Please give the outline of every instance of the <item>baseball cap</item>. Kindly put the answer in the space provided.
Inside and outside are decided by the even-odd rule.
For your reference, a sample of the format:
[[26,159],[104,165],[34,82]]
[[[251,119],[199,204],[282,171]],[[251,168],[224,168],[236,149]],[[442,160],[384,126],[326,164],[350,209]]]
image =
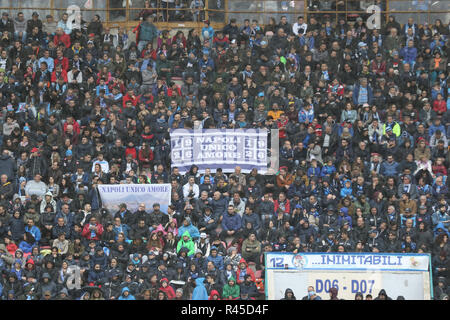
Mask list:
[[31,149],[31,152],[34,153],[34,152],[38,152],[39,150],[39,149],[35,147]]

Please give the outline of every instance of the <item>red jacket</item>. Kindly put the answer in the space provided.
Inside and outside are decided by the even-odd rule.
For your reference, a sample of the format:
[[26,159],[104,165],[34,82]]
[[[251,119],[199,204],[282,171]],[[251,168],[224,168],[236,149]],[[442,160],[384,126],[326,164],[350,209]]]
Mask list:
[[133,106],[136,107],[137,104],[140,98],[140,95],[132,97],[127,93],[127,94],[123,96],[123,105],[124,109],[126,107],[126,103],[127,101],[131,101]]
[[240,275],[242,271],[241,267],[240,269],[240,264],[243,263],[245,264],[246,268],[246,274],[248,274],[250,275],[253,282],[257,281],[256,280],[254,273],[252,269],[248,267],[248,265],[245,259],[243,258],[242,257],[239,263],[239,266],[236,274],[237,276],[237,284],[241,284],[244,280],[240,280]]
[[[80,127],[77,121],[74,121],[73,125],[72,123],[73,128],[73,132],[74,132],[79,135],[80,133]],[[67,132],[67,128],[68,124],[69,123],[65,122],[63,128],[65,134]]]
[[169,282],[167,278],[162,278],[160,282],[166,281],[168,285],[164,288],[162,285],[159,289],[159,290],[165,292],[167,295],[169,300],[171,300],[175,298],[175,294],[174,290],[169,284]]
[[137,152],[135,147],[127,147],[125,151],[125,155],[126,157],[130,154],[131,154],[133,159],[135,160],[137,157]]
[[149,151],[148,157],[145,157],[143,152],[142,147],[139,151],[138,156],[138,158],[140,162],[151,161],[154,159],[154,155],[152,150],[150,148]]
[[102,225],[98,223],[96,225],[97,229],[98,229],[93,238],[89,229],[90,224],[88,223],[87,222],[84,226],[82,233],[82,236],[89,240],[100,240],[101,238],[101,236],[104,230]]
[[[63,69],[61,72],[60,77],[62,77],[63,78],[65,83],[68,82],[68,79],[66,70]],[[51,82],[53,83],[57,82],[56,70],[52,72],[51,78]]]
[[279,130],[279,138],[282,139],[286,138],[286,132],[284,127],[288,124],[289,120],[290,119],[286,119],[283,123],[281,120],[277,121],[277,126]]
[[71,44],[70,36],[68,34],[62,33],[64,34],[60,36],[56,35],[55,34],[53,41],[56,46],[61,42],[65,45],[66,48],[69,48]]
[[59,64],[61,64],[63,70],[68,71],[69,67],[69,62],[67,57],[63,57],[61,60],[57,58],[54,59],[54,67],[57,68],[55,67]]
[[[287,214],[291,213],[290,212],[290,203],[289,199],[286,199],[285,208],[284,212]],[[274,201],[274,212],[276,213],[278,209],[280,206],[278,199]]]
[[435,100],[433,103],[433,109],[436,113],[441,114],[445,113],[447,110],[447,108],[446,101],[442,100]]
[[218,291],[216,290],[212,290],[211,292],[208,300],[213,300],[213,296],[216,295],[218,296],[218,299],[216,300],[221,300],[220,297],[220,295]]

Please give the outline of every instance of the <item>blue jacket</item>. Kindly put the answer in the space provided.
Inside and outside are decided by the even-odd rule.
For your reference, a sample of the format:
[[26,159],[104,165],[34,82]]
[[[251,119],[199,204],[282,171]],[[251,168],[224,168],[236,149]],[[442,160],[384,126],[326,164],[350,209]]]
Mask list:
[[450,223],[443,223],[443,221],[445,221],[450,220],[450,217],[448,213],[446,213],[443,215],[441,215],[440,211],[437,211],[432,214],[432,220],[433,224],[437,226],[442,225],[442,227],[446,229],[449,225]]
[[[354,88],[353,91],[353,103],[356,105],[360,104],[358,102],[358,101],[360,86],[358,83]],[[372,89],[368,84],[367,88],[368,102],[366,102],[370,105],[372,103],[373,97],[373,93]]]
[[320,171],[321,171],[319,167],[313,168],[315,167],[310,167],[309,169],[308,167],[307,176],[310,177],[315,176],[319,177],[320,175]]
[[314,110],[312,109],[308,112],[303,108],[299,111],[298,116],[298,121],[301,123],[305,123],[306,121],[307,120],[308,120],[310,124],[313,121],[314,117]]
[[130,291],[128,287],[124,287],[121,292],[121,296],[117,299],[120,300],[136,300],[134,296],[130,293],[129,294],[126,298],[123,294],[125,291],[131,292]]
[[99,256],[96,252],[91,258],[90,260],[92,269],[94,268],[95,264],[99,264],[100,265],[102,270],[106,269],[108,265],[108,259],[105,253],[101,256]]
[[211,202],[211,206],[214,213],[215,214],[219,216],[223,215],[226,213],[228,201],[227,200],[225,197],[222,197],[218,200],[212,199]]
[[141,22],[139,33],[139,41],[153,41],[153,40],[157,35],[157,31],[156,26],[146,21],[142,23]]
[[242,225],[242,220],[239,214],[235,213],[234,215],[230,215],[227,211],[223,216],[222,224],[222,228],[226,231],[232,230],[236,230],[236,231],[240,229]]
[[[441,223],[438,223],[434,229],[434,235],[436,238],[439,234],[446,233],[450,238],[450,234],[448,230],[444,227],[443,223],[439,222]],[[443,231],[439,231],[440,228]]]
[[384,161],[381,165],[380,174],[384,175],[385,176],[396,176],[398,173],[399,162],[394,161],[391,163],[386,162],[388,161]]
[[[210,261],[214,263],[215,267],[220,270],[223,270],[224,267],[223,256],[221,256],[217,254],[216,257],[214,257],[210,254],[206,259],[204,263],[204,269],[206,270],[207,263]],[[218,250],[217,249],[215,246],[212,246],[210,250],[214,249]]]
[[259,230],[261,225],[260,218],[258,214],[253,212],[253,213],[249,215],[245,213],[241,219],[242,223],[242,228],[246,228],[245,227],[248,222],[252,223],[252,225],[255,230]]
[[125,224],[121,224],[121,225],[122,226],[118,227],[115,225],[114,224],[113,230],[115,234],[115,240],[119,239],[118,238],[119,233],[123,232],[125,239],[129,239],[129,234],[130,228],[129,226]]
[[417,53],[417,48],[411,47],[413,48],[408,47],[404,47],[400,52],[400,53],[403,58],[407,63],[411,63],[416,61]]
[[25,232],[24,222],[23,221],[23,217],[18,219],[12,217],[10,221],[9,222],[9,229],[11,232],[13,239],[23,239],[23,236]]
[[192,223],[186,227],[183,224],[178,230],[178,236],[180,236],[181,237],[185,231],[188,231],[190,235],[194,240],[199,238],[200,236],[199,230],[194,225],[193,227]]
[[34,226],[30,228],[27,225],[25,228],[25,232],[30,232],[33,236],[35,238],[36,242],[39,242],[41,238],[41,233],[38,227]]
[[25,253],[31,253],[32,249],[37,243],[31,244],[27,243],[29,242],[23,241],[19,243],[19,249],[20,249]]
[[100,270],[100,272],[96,272],[95,270],[90,270],[88,276],[88,282],[95,282],[103,280],[105,277],[105,272]]
[[198,278],[195,280],[196,284],[196,286],[193,291],[192,296],[192,300],[208,300],[209,298],[207,291],[203,283],[203,281],[206,279],[202,277],[203,278]]

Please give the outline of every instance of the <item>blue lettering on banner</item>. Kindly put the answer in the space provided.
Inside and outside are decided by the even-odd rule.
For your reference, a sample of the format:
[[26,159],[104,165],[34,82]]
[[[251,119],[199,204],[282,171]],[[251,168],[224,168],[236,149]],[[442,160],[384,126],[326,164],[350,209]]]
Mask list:
[[[299,268],[301,263],[301,268],[305,270],[324,269],[340,269],[345,270],[360,269],[409,270],[424,271],[428,270],[428,262],[424,259],[429,259],[427,255],[413,254],[403,254],[399,255],[387,254],[340,254],[336,253],[314,254],[302,254],[303,259],[299,262],[296,255],[288,254],[275,254],[271,253],[267,261],[270,268]],[[290,263],[285,264],[286,260]]]
[[381,257],[379,256],[374,256],[373,259],[372,264],[376,265],[380,264],[381,260]]
[[342,257],[342,264],[346,264],[345,263],[349,264],[350,262],[350,256],[346,255],[345,255],[343,256]]
[[359,264],[362,265],[363,263],[364,256],[360,255],[362,256],[358,256],[359,260]]
[[367,256],[364,261],[364,264],[372,264],[372,256]]
[[391,258],[393,257],[389,256],[388,259],[388,265],[396,265],[396,263],[395,262],[391,263]]
[[327,257],[327,264],[331,264],[329,263],[335,264],[335,256],[333,255],[329,255],[325,256]]

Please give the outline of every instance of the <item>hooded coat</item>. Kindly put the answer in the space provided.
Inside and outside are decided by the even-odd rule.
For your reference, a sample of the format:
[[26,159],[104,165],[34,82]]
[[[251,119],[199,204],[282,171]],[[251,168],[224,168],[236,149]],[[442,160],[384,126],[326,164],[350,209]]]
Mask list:
[[378,294],[378,296],[373,300],[381,300],[380,297],[380,295],[385,295],[386,299],[384,300],[391,300],[393,299],[389,297],[384,289],[381,289]]
[[40,286],[40,295],[43,296],[44,292],[49,291],[51,292],[52,296],[55,296],[57,293],[57,289],[56,284],[52,281],[50,276],[47,272],[42,275],[42,279],[47,278],[50,280],[46,283],[44,283],[41,279]]
[[[121,293],[120,298],[119,296],[118,300],[136,300],[134,296],[131,293],[128,287],[123,287]],[[125,297],[123,294],[127,291],[129,292],[129,295]]]
[[[283,297],[281,300],[296,300],[296,298],[292,289],[288,288],[285,291],[284,299]],[[291,293],[292,295],[292,297],[290,298],[287,297],[288,293]]]
[[[177,245],[177,252],[178,254],[183,246],[189,250],[187,255],[190,256],[194,255],[195,253],[195,245],[193,241],[189,232],[189,231],[186,230],[182,235],[182,237],[179,241]],[[186,236],[189,238],[188,241],[184,241],[184,236]]]
[[[224,299],[228,299],[231,295],[231,299],[234,299],[239,297],[240,293],[240,288],[238,284],[237,285],[236,280],[234,277],[230,277],[228,280],[227,284],[223,287],[223,295]],[[231,280],[232,281],[235,283],[232,285],[230,285]]]
[[195,280],[196,286],[193,291],[192,296],[192,300],[208,300],[208,294],[203,282],[206,279],[202,277],[200,278],[198,278]]
[[339,300],[337,296],[338,294],[338,289],[334,287],[332,287],[332,289],[331,287],[329,291],[330,293],[330,300]]
[[175,298],[175,292],[172,286],[170,286],[169,281],[167,278],[162,278],[161,280],[161,284],[164,280],[165,281],[169,284],[165,287],[162,286],[158,289],[161,291],[165,292],[169,300],[171,300]]
[[200,234],[197,228],[190,223],[188,226],[186,226],[182,225],[178,230],[178,236],[182,236],[185,232],[187,230],[191,238],[196,239],[200,237]]
[[435,227],[433,231],[434,231],[434,235],[435,237],[439,235],[441,233],[446,233],[450,238],[450,234],[448,230],[447,230],[442,222],[439,222]]
[[256,280],[254,273],[252,269],[248,267],[248,265],[245,259],[243,258],[242,258],[239,263],[239,265],[242,263],[246,264],[245,265],[245,269],[241,269],[239,266],[237,272],[237,283],[240,284],[243,282],[244,282],[244,278],[246,274],[249,274],[251,277],[253,282],[257,281]]
[[220,300],[220,296],[221,297],[218,291],[216,290],[212,290],[209,297],[209,300],[213,300],[213,298],[216,294],[218,296],[218,300]]

